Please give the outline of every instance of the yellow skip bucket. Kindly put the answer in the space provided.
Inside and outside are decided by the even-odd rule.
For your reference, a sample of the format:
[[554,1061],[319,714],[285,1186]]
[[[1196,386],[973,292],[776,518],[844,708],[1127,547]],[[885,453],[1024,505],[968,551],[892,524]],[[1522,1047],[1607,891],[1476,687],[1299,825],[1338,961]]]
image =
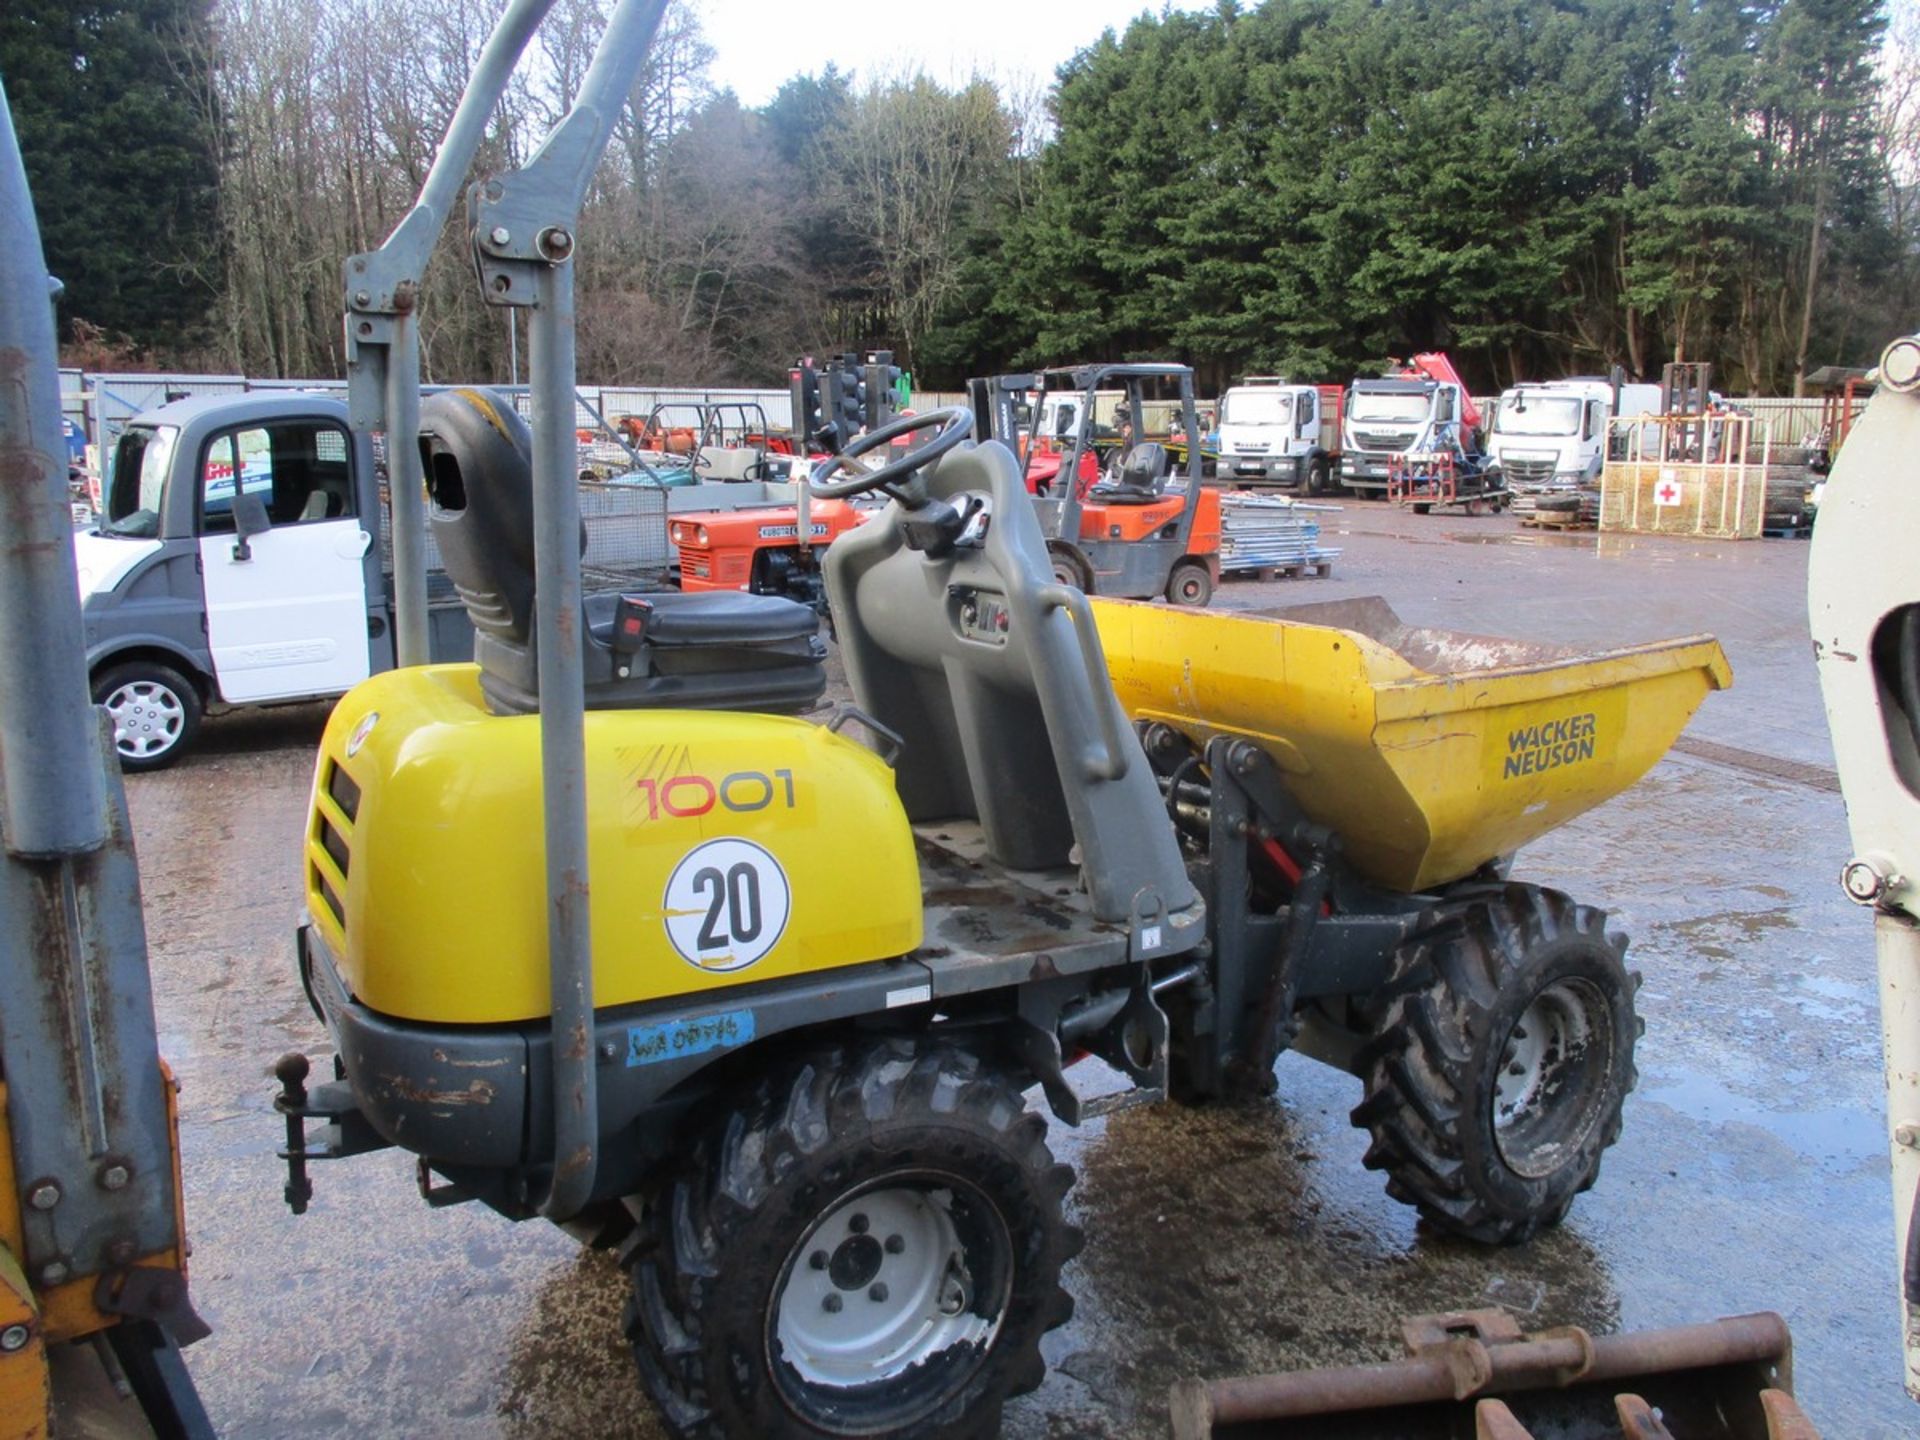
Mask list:
[[1731,667],[1715,638],[1694,636],[1597,653],[1404,625],[1384,599],[1368,598],[1240,614],[1102,599],[1092,603],[1119,701],[1133,718],[1165,721],[1202,744],[1218,735],[1244,736],[1272,755],[1307,815],[1339,832],[1352,863],[1376,884],[1418,891],[1465,876],[1632,786],[1667,752],[1707,694],[1731,684]]

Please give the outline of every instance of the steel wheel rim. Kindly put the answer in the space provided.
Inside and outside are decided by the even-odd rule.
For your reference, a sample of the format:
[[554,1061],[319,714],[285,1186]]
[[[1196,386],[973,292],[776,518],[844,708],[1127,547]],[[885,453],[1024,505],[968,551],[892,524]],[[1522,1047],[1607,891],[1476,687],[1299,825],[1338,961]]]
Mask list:
[[[1011,1289],[1011,1242],[1000,1212],[972,1185],[947,1175],[882,1176],[832,1203],[795,1243],[782,1268],[768,1313],[768,1352],[787,1402],[813,1424],[833,1431],[841,1428],[829,1406],[860,1391],[896,1383],[917,1370],[932,1378],[942,1356],[959,1358],[922,1397],[902,1397],[911,1413],[886,1416],[887,1428],[903,1425],[943,1403],[983,1362],[1004,1322]],[[981,1245],[998,1247],[998,1255],[981,1252]],[[995,1292],[983,1297],[977,1288],[985,1284]],[[850,1429],[865,1433],[865,1423],[853,1422]]]
[[1557,1171],[1590,1134],[1602,1112],[1613,1044],[1613,1021],[1602,992],[1590,980],[1566,977],[1540,989],[1504,1039],[1491,1104],[1493,1138],[1505,1165],[1527,1179],[1543,1179]]
[[170,687],[159,681],[143,680],[127,682],[115,688],[102,703],[114,722],[114,741],[117,752],[126,758],[149,759],[165,752],[178,742],[185,722],[185,708],[180,698]]

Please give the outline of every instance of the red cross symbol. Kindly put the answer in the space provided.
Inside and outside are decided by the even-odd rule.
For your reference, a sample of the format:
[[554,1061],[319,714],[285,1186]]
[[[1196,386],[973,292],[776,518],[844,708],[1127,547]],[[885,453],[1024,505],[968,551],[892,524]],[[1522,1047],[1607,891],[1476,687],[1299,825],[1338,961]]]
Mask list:
[[1661,483],[1656,492],[1657,501],[1662,504],[1671,504],[1676,503],[1679,497],[1679,492],[1677,487],[1672,481]]

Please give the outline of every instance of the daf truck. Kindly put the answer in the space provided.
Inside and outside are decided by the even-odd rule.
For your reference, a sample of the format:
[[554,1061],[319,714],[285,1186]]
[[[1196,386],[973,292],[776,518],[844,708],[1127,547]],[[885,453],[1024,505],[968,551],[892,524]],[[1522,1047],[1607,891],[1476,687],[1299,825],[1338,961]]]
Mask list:
[[1568,490],[1598,486],[1606,454],[1610,421],[1616,416],[1660,413],[1660,386],[1647,384],[1618,384],[1602,378],[1582,377],[1557,381],[1519,384],[1501,393],[1489,435],[1490,463],[1516,491]]

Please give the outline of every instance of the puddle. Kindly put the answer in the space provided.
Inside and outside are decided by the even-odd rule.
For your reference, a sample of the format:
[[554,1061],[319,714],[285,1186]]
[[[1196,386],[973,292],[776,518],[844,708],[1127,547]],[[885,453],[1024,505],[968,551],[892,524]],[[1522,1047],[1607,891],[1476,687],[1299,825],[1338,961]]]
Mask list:
[[1595,538],[1591,533],[1555,534],[1541,532],[1497,533],[1492,534],[1455,532],[1445,538],[1458,543],[1489,545],[1510,545],[1549,548],[1595,550]]
[[1712,961],[1733,960],[1739,948],[1762,941],[1772,932],[1796,928],[1799,924],[1789,908],[1782,908],[1754,911],[1730,911],[1675,921],[1657,921],[1653,929],[1676,936],[1697,958]]
[[1799,1154],[1833,1172],[1844,1173],[1884,1156],[1886,1141],[1883,1116],[1874,1108],[1843,1105],[1825,1106],[1808,1110],[1775,1110],[1762,1101],[1739,1094],[1720,1081],[1703,1075],[1687,1075],[1674,1078],[1643,1079],[1638,1096],[1713,1127],[1744,1125],[1762,1129]]

